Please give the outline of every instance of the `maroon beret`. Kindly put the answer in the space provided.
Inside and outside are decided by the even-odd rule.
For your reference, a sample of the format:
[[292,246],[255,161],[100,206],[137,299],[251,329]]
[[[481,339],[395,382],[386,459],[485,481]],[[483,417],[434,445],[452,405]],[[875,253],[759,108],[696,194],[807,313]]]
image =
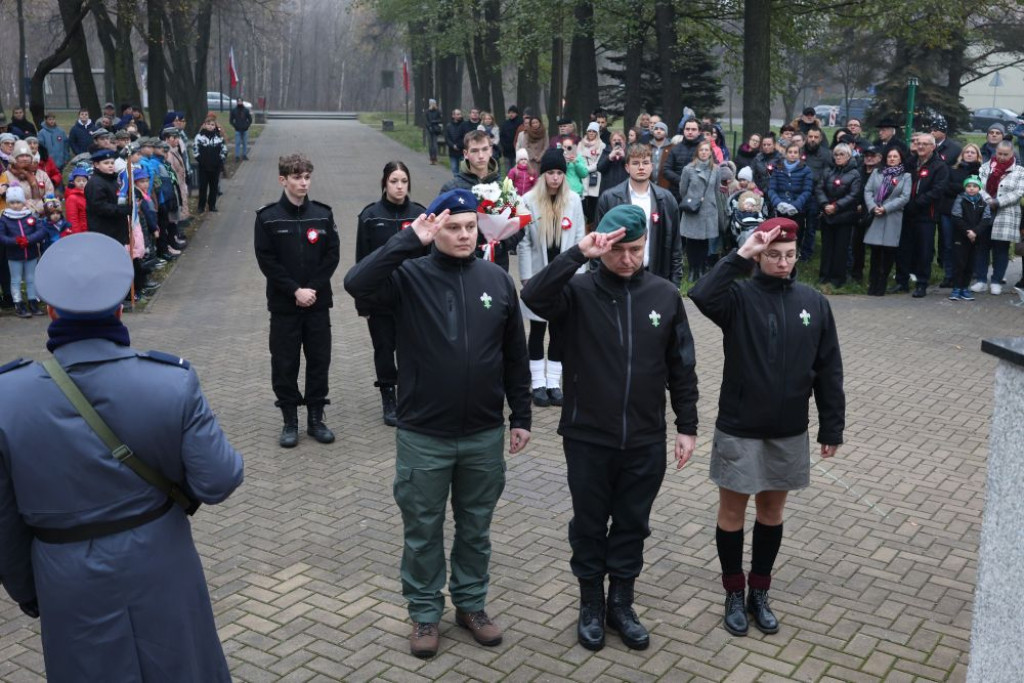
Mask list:
[[777,227],[781,228],[780,232],[773,242],[795,242],[797,238],[798,224],[790,218],[776,217],[767,220],[760,224],[754,232],[768,232]]

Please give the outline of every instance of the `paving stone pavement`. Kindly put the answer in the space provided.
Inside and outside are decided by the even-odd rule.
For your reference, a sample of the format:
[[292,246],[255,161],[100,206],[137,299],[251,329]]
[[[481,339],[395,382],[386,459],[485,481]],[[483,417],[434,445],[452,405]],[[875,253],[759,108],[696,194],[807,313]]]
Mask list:
[[[628,651],[612,633],[604,650],[594,654],[575,644],[576,588],[568,568],[566,528],[571,513],[554,409],[535,409],[533,440],[526,453],[508,459],[508,486],[496,512],[489,611],[506,630],[502,646],[482,649],[454,624],[451,606],[443,616],[441,652],[428,662],[407,654],[408,623],[398,579],[402,524],[391,493],[394,431],[381,422],[369,336],[340,283],[354,256],[355,216],[379,194],[379,173],[387,159],[404,158],[412,168],[414,198],[426,203],[446,178],[446,165],[434,166],[357,122],[276,121],[266,127],[244,164],[224,187],[219,214],[211,215],[146,313],[125,316],[136,347],[173,351],[191,359],[225,430],[246,459],[246,482],[224,505],[204,508],[193,521],[231,671],[237,681],[862,681],[965,680],[982,506],[994,359],[979,352],[980,338],[1021,334],[1024,310],[1009,306],[1010,297],[981,295],[975,304],[949,302],[943,297],[832,297],[846,365],[847,442],[833,461],[814,461],[811,487],[792,496],[772,596],[783,626],[777,635],[732,638],[720,627],[722,594],[713,535],[717,496],[706,472],[722,365],[720,332],[686,302],[697,344],[701,426],[696,456],[683,471],[670,470],[653,512],[644,572],[637,584],[637,612],[653,633],[647,652]],[[264,285],[252,252],[253,209],[278,197],[276,158],[303,149],[317,165],[311,196],[334,207],[344,243],[333,316],[335,336],[328,423],[340,436],[332,447],[317,445],[304,436],[294,451],[276,447],[279,420],[270,386]],[[12,683],[44,679],[37,624],[4,599],[0,603],[0,680]],[[45,321],[0,320],[3,357],[44,357]],[[1020,276],[1017,259],[1007,279]]]

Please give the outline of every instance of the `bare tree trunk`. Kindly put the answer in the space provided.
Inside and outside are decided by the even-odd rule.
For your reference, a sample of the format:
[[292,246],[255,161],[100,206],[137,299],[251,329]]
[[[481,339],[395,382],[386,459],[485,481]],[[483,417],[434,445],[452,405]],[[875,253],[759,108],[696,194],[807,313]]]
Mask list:
[[675,8],[670,0],[658,0],[655,4],[655,27],[657,39],[657,50],[662,82],[661,89],[662,110],[661,114],[663,119],[669,126],[670,131],[681,117],[683,108],[681,85],[681,79],[676,67],[677,61],[681,57],[678,53],[678,36],[675,25],[676,19]]
[[16,70],[19,99],[19,106],[24,108],[26,104],[25,81],[26,55],[26,42],[23,0],[17,0],[17,18],[19,41],[19,50]]
[[109,81],[112,86],[113,98],[116,104],[127,104],[139,102],[140,96],[134,70],[134,57],[130,39],[136,3],[132,0],[117,0],[117,15],[116,24],[111,18],[102,0],[93,0],[92,4],[97,26],[97,34],[104,52],[105,62]]
[[52,54],[42,59],[38,64],[31,78],[30,85],[30,100],[29,109],[33,119],[38,127],[43,124],[45,111],[44,92],[43,86],[45,78],[52,70],[67,60],[75,49],[76,32],[80,32],[82,23],[90,10],[89,6],[81,6],[70,26],[70,30]]
[[100,103],[91,69],[91,64],[84,32],[80,22],[74,30],[75,19],[86,0],[59,0],[58,3],[65,34],[72,36],[70,60],[80,107],[88,108],[92,119],[97,119],[101,113]]
[[563,76],[564,68],[563,54],[564,50],[564,42],[561,35],[562,25],[560,16],[555,26],[551,47],[551,75],[548,108],[548,132],[550,137],[557,133],[557,119],[562,115],[562,104],[564,88]]
[[438,82],[442,105],[446,114],[450,114],[453,109],[460,107],[462,79],[457,56],[453,55],[447,55],[438,60]]
[[521,110],[528,108],[532,110],[535,116],[540,116],[540,88],[538,76],[539,72],[539,55],[537,49],[531,47],[524,57],[517,73],[517,89],[516,100]]
[[485,68],[489,82],[490,98],[489,107],[494,116],[496,121],[502,121],[505,104],[502,79],[502,60],[498,46],[501,36],[501,5],[500,0],[484,0],[484,20],[486,24],[485,41],[486,64]]
[[771,36],[771,0],[745,0],[744,6],[743,105],[743,138],[748,139],[753,133],[762,134],[770,129],[770,116]]
[[149,112],[151,128],[155,132],[159,131],[167,110],[167,94],[165,66],[163,25],[165,9],[165,0],[148,0],[147,7],[147,30],[148,53],[147,62],[149,105]]
[[634,0],[631,4],[633,11],[627,25],[626,38],[624,117],[624,124],[626,128],[631,127],[641,112],[642,104],[641,78],[642,70],[642,57],[644,46],[643,27],[639,24],[643,5],[638,0]]
[[594,0],[582,0],[576,3],[574,10],[574,30],[571,44],[568,77],[565,90],[566,94],[565,114],[575,121],[586,123],[589,119],[589,114],[599,106],[598,91],[598,80],[594,34]]

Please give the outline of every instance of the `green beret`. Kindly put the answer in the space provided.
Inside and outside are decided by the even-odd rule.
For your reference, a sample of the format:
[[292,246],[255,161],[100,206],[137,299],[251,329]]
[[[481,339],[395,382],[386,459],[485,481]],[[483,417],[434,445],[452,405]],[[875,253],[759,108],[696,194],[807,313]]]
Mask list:
[[632,204],[615,206],[606,213],[597,227],[595,232],[609,233],[623,227],[627,230],[621,242],[634,242],[647,234],[647,217],[642,208]]

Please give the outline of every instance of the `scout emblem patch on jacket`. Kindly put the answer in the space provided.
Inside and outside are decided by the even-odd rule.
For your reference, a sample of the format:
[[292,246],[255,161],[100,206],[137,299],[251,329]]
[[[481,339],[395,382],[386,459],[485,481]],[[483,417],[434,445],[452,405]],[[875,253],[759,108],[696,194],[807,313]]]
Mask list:
[[809,326],[810,322],[810,315],[804,308],[799,315],[804,326]]
[[493,300],[491,296],[485,292],[484,292],[480,298],[480,300],[483,304],[485,309],[490,309],[492,306],[492,302]]
[[658,313],[656,311],[652,310],[648,316],[651,322],[652,326],[656,327],[660,327],[660,321],[662,316]]

